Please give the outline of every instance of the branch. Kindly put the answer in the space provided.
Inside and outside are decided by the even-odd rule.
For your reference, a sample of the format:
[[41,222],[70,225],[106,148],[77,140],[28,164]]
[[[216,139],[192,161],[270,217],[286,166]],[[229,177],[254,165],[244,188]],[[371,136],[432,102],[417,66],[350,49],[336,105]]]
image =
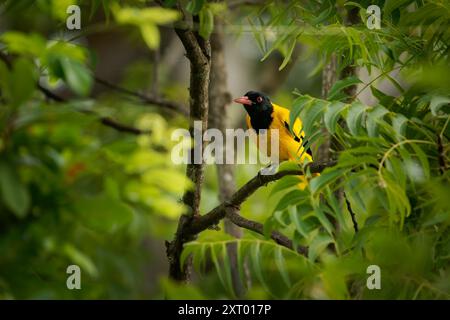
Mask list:
[[[113,119],[109,117],[98,117],[98,121],[102,124],[109,127],[121,132],[124,132],[138,135],[141,134],[147,134],[151,132],[147,130],[143,130],[130,126],[120,123]],[[40,84],[37,84],[38,89],[49,99],[53,100],[57,102],[67,102],[67,99],[58,95]],[[83,110],[82,113],[89,114],[95,114],[92,110]]]
[[[228,89],[227,80],[227,71],[224,52],[225,40],[223,26],[223,22],[219,17],[215,20],[214,29],[215,33],[211,34],[211,69],[210,76],[208,121],[210,127],[216,128],[225,135],[228,122],[228,106],[231,102],[231,95]],[[234,166],[231,164],[222,163],[224,164],[216,164],[219,196],[219,202],[228,201],[236,190]],[[242,266],[239,265],[237,247],[237,243],[229,243],[227,246],[227,252],[229,257],[233,291],[238,298],[243,298],[245,291],[245,287],[239,271],[241,267],[244,271],[244,275],[248,270],[248,264],[244,262]],[[236,238],[241,238],[243,233],[241,228],[228,219],[224,219],[224,231]],[[224,159],[228,151],[231,151],[228,146],[221,151]],[[235,208],[229,208],[231,212],[239,216],[239,210]],[[245,275],[244,281],[248,283],[251,279]]]
[[[189,90],[190,96],[190,125],[189,130],[192,137],[197,136],[194,132],[194,122],[199,121],[202,125],[202,132],[207,131],[209,96],[208,90],[209,88],[210,62],[210,46],[208,41],[201,40],[193,31],[186,29],[175,29],[175,30],[183,45],[186,51],[186,55],[190,62],[190,86]],[[201,187],[203,180],[203,163],[197,164],[193,161],[195,152],[199,152],[198,148],[192,147],[190,151],[190,160],[186,170],[186,175],[194,184],[194,189],[186,191],[183,196],[183,201],[190,209],[192,215],[199,215],[199,209],[201,193]],[[203,150],[205,144],[202,137],[201,145],[203,147],[199,150]]]
[[[208,102],[209,96],[208,92],[210,69],[210,47],[209,40],[205,40],[192,30],[176,28],[175,31],[182,43],[186,51],[186,55],[190,62],[190,85],[189,89],[190,99],[190,110],[189,117],[190,123],[189,130],[191,136],[195,137],[194,129],[195,129],[194,123],[200,120],[202,132],[206,132],[208,119]],[[189,152],[190,160],[186,169],[186,177],[193,182],[194,188],[185,190],[183,197],[183,202],[189,210],[189,213],[181,216],[179,220],[177,230],[174,239],[170,242],[166,242],[166,252],[169,262],[169,276],[173,279],[179,281],[188,281],[190,277],[190,257],[186,262],[185,266],[181,266],[180,259],[184,244],[189,241],[194,234],[189,234],[189,230],[194,218],[199,216],[199,210],[204,171],[203,163],[196,164],[194,160],[195,153],[200,151],[194,145]],[[201,141],[195,142],[201,144],[200,153],[205,144],[202,136]]]
[[145,95],[122,87],[100,78],[94,76],[94,80],[98,83],[112,90],[137,98],[142,102],[146,104],[156,105],[163,108],[166,108],[179,113],[185,116],[188,116],[188,111],[183,105],[173,101],[158,97]]
[[[178,229],[177,236],[184,240],[179,249],[181,253],[183,243],[195,238],[199,233],[218,224],[223,218],[227,217],[235,224],[243,228],[251,230],[263,235],[263,225],[258,222],[249,220],[239,215],[237,211],[242,203],[257,190],[261,187],[266,185],[271,182],[276,181],[288,175],[303,175],[305,171],[299,170],[285,170],[272,175],[257,175],[249,181],[236,192],[232,195],[230,200],[222,203],[203,216],[191,217],[184,216],[179,220],[184,222],[183,230]],[[271,238],[279,244],[288,248],[294,250],[293,242],[286,236],[274,230],[271,234]],[[326,168],[335,165],[337,161],[330,161],[323,163],[309,163],[307,166],[312,174],[321,172]],[[299,246],[296,250],[301,254],[306,256],[308,251],[306,247]],[[173,247],[175,240],[170,243],[166,243],[168,250]]]
[[[255,221],[249,220],[243,217],[234,211],[232,210],[227,210],[226,217],[232,221],[236,225],[243,228],[253,231],[262,235],[264,235],[263,228],[263,224]],[[276,231],[271,231],[271,238],[277,243],[292,250],[296,251],[304,256],[308,256],[308,248],[304,246],[299,246],[295,249],[291,239],[281,233]]]
[[[239,208],[242,203],[250,196],[261,187],[271,182],[276,181],[288,175],[304,175],[304,171],[300,170],[287,170],[283,171],[280,171],[273,175],[257,175],[249,181],[236,192],[233,195],[229,201],[222,203],[206,214],[193,220],[188,232],[192,235],[197,234],[213,226],[218,224],[218,222],[226,216],[226,207],[234,207]],[[318,163],[311,163],[307,165],[311,173],[317,173],[322,172],[325,168],[330,167],[336,164],[336,161],[328,161],[330,162]]]
[[137,135],[146,134],[150,134],[152,130],[143,130],[120,123],[108,117],[100,117],[99,120],[103,125],[110,127],[116,130],[121,132],[125,132]]
[[[109,117],[99,117],[98,121],[104,125],[112,128],[116,130],[121,132],[125,132],[138,135],[139,134],[147,134],[151,132],[149,131],[143,130],[120,123],[114,120]],[[35,84],[39,90],[49,99],[58,102],[67,102],[67,99],[53,92],[39,83]],[[11,62],[12,57],[0,51],[0,60],[4,61],[9,69],[13,66]],[[92,111],[88,110],[84,110],[80,112],[87,114],[96,114]]]
[[343,198],[345,198],[345,203],[346,201],[347,208],[350,214],[354,229],[355,233],[355,235],[358,231],[359,230],[358,225],[355,214],[352,209],[351,206],[351,205],[346,195],[344,193]]

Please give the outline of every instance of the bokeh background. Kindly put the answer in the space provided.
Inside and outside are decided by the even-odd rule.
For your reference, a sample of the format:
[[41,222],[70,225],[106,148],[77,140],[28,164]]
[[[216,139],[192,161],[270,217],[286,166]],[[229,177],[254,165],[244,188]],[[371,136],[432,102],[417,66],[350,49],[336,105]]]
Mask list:
[[[189,126],[185,118],[172,110],[159,107],[120,90],[116,86],[139,94],[163,96],[187,107],[189,80],[189,64],[182,46],[171,25],[159,26],[161,40],[157,49],[150,49],[136,26],[121,24],[110,7],[117,1],[78,1],[82,14],[81,30],[66,30],[66,7],[76,1],[27,0],[9,1],[1,0],[0,5],[0,50],[6,52],[15,46],[15,52],[34,58],[39,74],[24,67],[8,74],[5,61],[0,68],[2,85],[15,78],[18,95],[15,100],[1,99],[0,180],[2,195],[0,202],[0,299],[130,299],[233,298],[223,286],[212,262],[206,262],[202,274],[194,273],[192,285],[176,284],[168,279],[168,266],[164,242],[172,239],[179,217],[185,210],[180,200],[187,183],[184,166],[174,165],[171,160],[171,131]],[[266,53],[259,48],[249,21],[255,21],[259,14],[252,5],[223,13],[225,42],[224,49],[229,92],[235,98],[252,89],[266,92],[275,103],[291,108],[295,98],[293,90],[315,97],[322,97],[322,55],[318,48],[305,41],[297,44],[287,67],[279,71],[286,54],[276,50],[261,62]],[[405,283],[392,281],[392,290],[379,295],[385,298],[448,298],[450,294],[448,256],[430,258],[436,244],[425,235],[413,245],[400,235],[389,233],[373,245],[383,252],[383,261],[394,269],[409,265],[413,276]],[[272,184],[257,191],[241,208],[241,214],[250,219],[263,222],[271,216],[283,193],[271,194]],[[330,264],[323,275],[326,285],[311,285],[309,291],[292,297],[313,298],[343,298],[341,283],[325,278],[346,268],[353,270],[360,261],[350,260],[338,264]],[[438,212],[437,222],[445,224],[439,244],[448,254],[449,188],[447,181],[426,184],[428,189]],[[276,263],[268,259],[265,268],[272,288],[268,291],[264,284],[253,280],[245,298],[287,298],[279,276],[271,275]],[[202,196],[201,212],[207,212],[219,203],[216,167],[208,164]],[[97,115],[112,118],[144,130],[152,130],[152,134],[139,136],[117,131],[98,123]],[[63,56],[79,62],[63,67],[65,74],[75,74],[75,84],[71,85],[45,70]],[[23,96],[33,79],[65,99],[64,103],[55,103],[35,90],[17,106],[10,107]],[[231,103],[228,108],[229,128],[245,128],[243,106]],[[72,264],[80,265],[82,271],[81,290],[68,290],[66,268]],[[258,172],[259,165],[236,165],[236,185],[241,186]],[[389,81],[381,78],[376,87],[388,96],[399,97],[399,90]],[[314,274],[314,267],[301,266],[297,260],[287,260],[289,268],[305,277]],[[361,80],[358,91],[379,74],[361,68],[358,75]],[[371,105],[378,101],[367,87],[359,96],[361,102]],[[226,238],[222,231],[206,230],[198,240]],[[413,83],[395,70],[391,75],[407,89]],[[442,75],[441,89],[448,94],[448,63]],[[121,5],[139,8],[146,6],[145,1],[127,1]],[[278,37],[266,30],[267,43],[273,43]],[[87,77],[83,76],[87,65],[93,73]],[[243,237],[259,238],[249,231]],[[352,295],[370,298],[372,293]],[[406,1],[403,10],[414,1]]]

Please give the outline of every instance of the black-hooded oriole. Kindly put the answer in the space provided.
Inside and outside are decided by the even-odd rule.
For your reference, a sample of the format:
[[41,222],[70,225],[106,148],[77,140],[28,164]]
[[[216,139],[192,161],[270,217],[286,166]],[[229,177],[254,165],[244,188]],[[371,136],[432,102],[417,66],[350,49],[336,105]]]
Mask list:
[[[295,121],[291,131],[289,124],[290,120],[290,111],[271,102],[268,96],[262,93],[254,91],[249,91],[243,96],[233,101],[243,105],[247,113],[246,120],[248,128],[253,128],[258,134],[259,130],[265,129],[269,131],[267,135],[267,150],[270,151],[270,130],[277,129],[279,138],[279,151],[278,153],[280,162],[289,160],[303,163],[304,160],[312,161],[312,155],[309,148],[305,151],[302,142],[305,137],[302,128],[302,122],[298,117]],[[306,180],[302,176],[299,188],[304,189],[306,185]]]

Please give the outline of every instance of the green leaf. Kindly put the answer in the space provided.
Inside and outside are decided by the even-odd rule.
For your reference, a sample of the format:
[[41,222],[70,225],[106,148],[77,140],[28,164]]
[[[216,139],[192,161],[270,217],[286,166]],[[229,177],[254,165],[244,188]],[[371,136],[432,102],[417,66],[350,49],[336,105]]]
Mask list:
[[291,21],[286,27],[286,31],[281,34],[277,34],[277,37],[270,49],[268,50],[260,61],[265,61],[270,55],[274,50],[279,49],[290,36],[291,36],[292,32],[298,32],[294,25],[292,24],[295,22]]
[[336,128],[338,121],[339,116],[343,110],[350,106],[339,101],[335,101],[330,104],[327,108],[324,115],[324,119],[325,125],[328,131],[332,134],[336,133]]
[[30,196],[28,190],[25,185],[21,182],[19,177],[13,167],[5,162],[0,162],[0,191],[2,200],[5,206],[13,212],[17,217],[22,218],[26,216],[30,207],[31,201]]
[[273,230],[277,225],[277,223],[276,219],[272,216],[271,216],[267,218],[263,225],[263,234],[265,238],[269,239]]
[[299,116],[300,112],[307,106],[315,100],[309,96],[303,95],[298,98],[294,100],[292,108],[290,112],[290,116],[289,123],[291,130],[293,130],[295,121]]
[[344,6],[354,6],[364,10],[367,9],[360,4],[356,2],[348,1],[349,2],[345,2]]
[[157,26],[153,24],[145,24],[140,27],[141,34],[145,42],[149,48],[154,50],[155,49],[159,47],[160,41],[160,35],[159,30]]
[[334,4],[330,1],[324,1],[320,11],[320,14],[311,21],[311,25],[317,25],[323,22],[328,18],[336,11],[335,8]]
[[205,3],[205,0],[191,0],[188,4],[186,8],[186,10],[192,14],[193,15],[197,15],[202,9]]
[[449,97],[439,96],[435,96],[431,99],[430,104],[430,109],[433,115],[436,116],[438,115],[438,112],[442,106],[447,105],[447,107],[450,103],[450,99]]
[[245,263],[246,262],[243,256],[243,249],[244,243],[243,245],[242,241],[237,241],[236,253],[237,259],[237,264],[239,276],[242,284],[246,284],[246,274],[244,269]]
[[31,98],[35,90],[37,78],[34,66],[29,60],[21,58],[14,60],[11,75],[11,94],[12,104],[16,107],[18,107]]
[[151,24],[164,25],[178,20],[182,15],[176,10],[159,7],[152,7],[143,9],[141,8],[127,7],[121,8],[117,6],[113,6],[113,11],[116,19],[119,23],[124,24],[132,24],[140,27],[144,25]]
[[292,187],[298,185],[300,182],[299,178],[294,176],[286,176],[284,177],[278,181],[276,183],[273,187],[270,193],[270,197],[271,196],[279,192]]
[[199,14],[200,26],[199,34],[205,39],[208,39],[213,30],[214,26],[214,17],[212,11],[208,8],[206,7],[201,10]]
[[258,240],[255,245],[253,249],[250,254],[250,259],[251,257],[252,264],[256,277],[266,290],[270,292],[269,288],[264,278],[263,272],[261,264],[261,257],[262,259],[260,247],[260,243]]
[[164,0],[164,5],[167,7],[172,7],[176,4],[177,0]]
[[306,193],[307,192],[298,189],[290,191],[281,198],[273,212],[280,211],[281,211],[285,209],[290,205],[296,204],[297,203],[301,201],[304,197]]
[[[395,179],[399,185],[404,186],[406,185],[406,179],[405,168],[402,162],[399,158],[394,157],[390,157],[386,162],[386,166],[392,175],[391,177]],[[385,171],[382,172],[385,173]]]
[[132,208],[116,198],[105,195],[101,195],[88,197],[84,196],[79,199],[75,205],[75,209],[81,218],[81,222],[88,227],[94,230],[111,233],[114,232],[127,225],[132,221],[134,214]]
[[292,287],[291,286],[291,282],[289,276],[289,275],[286,269],[286,265],[283,254],[282,249],[282,247],[278,246],[274,249],[275,263],[281,275],[283,280],[288,288]]
[[346,120],[350,133],[355,136],[359,135],[362,128],[362,119],[361,119],[364,114],[364,113],[367,108],[368,107],[358,102],[352,104],[348,111],[347,115]]
[[334,242],[333,238],[326,234],[318,234],[313,240],[309,246],[308,254],[308,258],[312,261],[315,261],[318,256],[326,249],[329,244]]
[[[276,221],[277,224],[283,228],[287,227],[287,222],[285,221],[285,217],[284,213],[286,213],[283,211],[275,211],[274,213],[273,211],[272,218],[275,222]],[[265,234],[269,236],[266,238],[270,238],[270,233],[267,233]],[[292,207],[294,206],[289,206]]]
[[1,59],[0,62],[0,87],[2,95],[6,98],[9,99],[11,98],[11,85],[10,80],[11,76],[10,75],[10,71],[7,65]]
[[308,237],[308,233],[307,229],[303,226],[301,221],[300,220],[298,211],[293,209],[294,210],[289,210],[289,215],[291,222],[293,222],[295,227],[299,234],[306,238]]
[[44,38],[40,35],[36,33],[27,34],[19,32],[14,31],[10,31],[3,34],[0,38],[6,45],[11,53],[23,54],[27,54],[35,57],[39,57],[46,49],[46,42]]
[[317,204],[316,202],[314,209],[314,213],[316,217],[317,217],[321,224],[323,226],[330,236],[334,235],[333,234],[334,227],[333,226],[325,214],[325,213],[323,210],[322,204]]
[[386,0],[382,12],[387,15],[390,15],[394,10],[403,6],[405,6],[410,3],[414,1],[412,0]]
[[317,130],[314,130],[314,127],[317,121],[321,116],[329,103],[328,101],[317,99],[313,99],[311,103],[307,107],[303,109],[301,117],[303,124],[303,129],[307,137],[311,137]]
[[261,53],[263,53],[267,50],[266,45],[266,43],[263,32],[259,32],[261,31],[256,27],[250,17],[247,18],[249,19],[247,19],[250,25],[252,32],[253,35],[257,43],[259,50],[260,48]]
[[298,35],[296,35],[291,41],[291,43],[287,52],[287,53],[284,58],[283,61],[278,70],[280,71],[285,68],[285,67],[289,62],[291,59],[292,54],[296,46],[297,42]]
[[64,75],[64,79],[70,88],[76,93],[82,96],[86,96],[89,94],[92,84],[92,78],[90,73],[88,69],[84,65],[77,61],[71,59],[63,58],[60,62]]
[[421,164],[423,170],[424,176],[425,174],[425,179],[430,179],[430,166],[427,155],[426,154],[418,144],[413,143],[411,144],[410,144],[419,160]]
[[392,77],[389,74],[385,74],[385,76],[396,88],[399,92],[403,94],[405,91],[405,89],[399,84],[397,80]]
[[[224,273],[225,287],[228,292],[229,292],[230,296],[234,297],[235,295],[233,288],[232,280],[231,265],[231,264],[228,253],[228,248],[226,244],[222,242],[222,249],[221,249],[223,265]],[[230,246],[234,246],[237,244],[233,243],[229,243],[228,245]]]
[[314,194],[317,192],[326,185],[329,184],[335,180],[342,175],[347,170],[343,169],[339,169],[329,168],[322,172],[320,176],[315,177],[311,180],[309,185],[310,185],[311,192]]
[[218,258],[218,254],[216,251],[216,245],[213,244],[210,246],[211,250],[211,258],[216,269],[216,271],[219,277],[219,279],[225,289],[227,288],[226,280],[222,271]]
[[333,100],[343,89],[353,85],[355,85],[362,82],[360,79],[354,76],[349,77],[335,82],[335,83],[330,90],[327,100]]
[[332,192],[331,188],[326,188],[325,193],[326,198],[329,205],[332,210],[332,215],[336,216],[337,223],[339,226],[340,230],[346,232],[350,229],[349,228],[348,220],[344,218],[344,213],[337,198],[335,193],[333,192]]
[[396,134],[396,137],[398,141],[403,140],[404,135],[405,137],[406,125],[408,121],[408,120],[404,115],[400,114],[395,114],[393,117],[392,122],[392,126]]
[[90,276],[95,277],[99,276],[98,275],[98,270],[90,257],[89,257],[72,245],[70,244],[65,244],[63,247],[63,251],[66,256],[70,259],[73,264],[79,265],[82,270],[87,272]]
[[[192,255],[197,246],[196,247],[196,243],[191,242],[191,243],[186,244],[183,248],[182,252],[180,256],[180,265],[183,269],[189,256]],[[194,269],[198,271],[200,271],[200,269],[199,267],[194,265]],[[203,246],[205,245],[204,243]],[[195,261],[195,256],[194,259]]]
[[389,106],[393,101],[395,98],[386,94],[380,90],[379,90],[374,86],[370,86],[371,91],[374,97],[376,97],[381,105],[385,105]]
[[378,129],[377,131],[378,123],[381,121],[385,114],[389,113],[389,109],[388,111],[384,106],[379,105],[369,111],[366,123],[366,128],[369,136],[372,137],[376,137],[378,134]]

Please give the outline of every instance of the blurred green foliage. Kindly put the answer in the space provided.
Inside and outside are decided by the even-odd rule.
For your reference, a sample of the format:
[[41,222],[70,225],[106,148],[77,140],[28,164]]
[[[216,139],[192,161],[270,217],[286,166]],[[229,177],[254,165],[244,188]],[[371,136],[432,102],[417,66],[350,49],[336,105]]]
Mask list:
[[[266,1],[263,5],[245,7],[236,14],[221,3],[202,1],[181,1],[187,12],[199,16],[199,35],[208,39],[218,15],[224,16],[227,23],[239,25],[244,17],[248,22],[264,60],[276,51],[284,56],[280,69],[290,64],[295,45],[307,47],[306,57],[318,62],[311,75],[318,73],[333,54],[337,56],[340,70],[348,66],[365,67],[376,80],[365,84],[356,75],[336,82],[326,100],[295,92],[291,120],[301,116],[309,144],[316,146],[322,142],[321,128],[326,128],[339,144],[338,164],[312,179],[306,191],[297,190],[289,177],[256,192],[240,209],[243,216],[264,223],[266,236],[271,229],[281,231],[293,239],[294,244],[309,246],[309,255],[304,257],[261,236],[245,230],[243,239],[235,239],[222,232],[207,230],[185,247],[183,259],[192,253],[196,276],[191,285],[176,284],[165,277],[167,266],[163,241],[173,236],[178,218],[185,210],[179,198],[189,185],[182,168],[172,164],[170,132],[179,127],[186,127],[186,119],[111,92],[92,96],[97,53],[75,40],[96,31],[97,25],[88,25],[98,15],[104,15],[101,30],[130,25],[151,51],[161,44],[159,26],[177,21],[180,17],[173,1],[164,1],[164,7],[145,7],[144,1],[91,1],[9,0],[0,5],[0,18],[7,21],[9,29],[0,35],[0,54],[9,58],[0,60],[0,299],[33,298],[163,298],[174,299],[235,298],[227,246],[236,244],[238,251],[238,271],[249,299],[282,298],[351,299],[448,299],[450,295],[450,217],[448,157],[449,143],[449,33],[450,5],[448,1],[293,1],[288,5],[280,1]],[[156,66],[138,60],[127,68],[123,87],[138,91],[151,86],[150,70]],[[74,3],[82,5],[85,28],[70,41],[63,33],[67,6]],[[204,213],[218,203],[215,167],[208,165],[201,209]],[[97,117],[112,117],[152,132],[138,137],[117,132],[100,124]],[[365,29],[366,6],[377,3],[382,9],[382,30]],[[344,89],[355,84],[370,90],[377,103],[369,106],[346,94]],[[66,268],[73,263],[82,268],[82,290],[68,290]],[[366,288],[367,267],[373,264],[380,266],[382,275],[381,290],[370,290]],[[66,90],[72,94],[67,101],[52,103],[37,87],[38,82],[53,90]],[[242,185],[257,173],[257,168],[248,164],[237,167],[237,185]],[[178,83],[168,83],[161,90],[170,97],[186,97],[186,90]],[[344,23],[345,10],[352,7],[358,7],[361,23],[351,26]],[[343,190],[358,223],[359,231],[355,233],[348,205],[339,201],[336,190]],[[400,93],[394,96],[380,90],[379,80],[388,80]],[[400,83],[390,74],[398,70],[405,82]],[[292,97],[284,92],[278,95],[287,101]],[[280,170],[297,165],[287,163]]]

